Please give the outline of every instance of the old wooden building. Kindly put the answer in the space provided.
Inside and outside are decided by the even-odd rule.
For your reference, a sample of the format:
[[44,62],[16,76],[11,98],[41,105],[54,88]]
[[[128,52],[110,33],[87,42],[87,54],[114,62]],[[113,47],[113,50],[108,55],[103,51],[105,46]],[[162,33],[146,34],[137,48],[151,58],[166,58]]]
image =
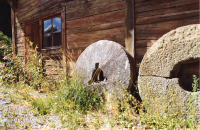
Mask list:
[[136,64],[140,63],[144,55],[148,49],[159,38],[164,34],[175,28],[186,25],[199,23],[199,0],[8,0],[11,6],[12,20],[12,29],[13,49],[16,54],[26,60],[26,45],[25,40],[21,41],[20,38],[24,35],[34,42],[34,48],[37,44],[40,52],[44,55],[52,58],[54,62],[46,58],[46,66],[52,66],[57,65],[61,67],[64,72],[69,72],[71,67],[73,67],[81,51],[82,51],[91,44],[99,40],[111,40],[123,45],[126,49],[134,58],[135,61],[136,75],[138,70]]

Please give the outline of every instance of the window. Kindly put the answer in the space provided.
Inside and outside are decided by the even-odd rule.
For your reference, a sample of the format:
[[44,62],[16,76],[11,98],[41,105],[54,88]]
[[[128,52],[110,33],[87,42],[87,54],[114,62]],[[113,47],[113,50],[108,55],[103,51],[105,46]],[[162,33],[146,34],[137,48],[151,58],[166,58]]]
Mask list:
[[43,49],[49,49],[61,47],[62,40],[61,33],[61,17],[62,16],[59,15],[49,18],[43,20]]
[[[36,46],[38,47],[38,51],[46,55],[53,54],[58,54],[64,52],[65,52],[66,47],[65,42],[65,36],[66,32],[65,27],[65,7],[62,8],[57,10],[47,11],[47,13],[45,13],[34,18],[28,20],[24,22],[24,26],[25,30],[24,31],[26,35],[27,38],[28,36],[31,42],[32,40],[34,48]],[[25,49],[27,44],[29,43],[25,43]],[[26,57],[26,52],[25,55]]]

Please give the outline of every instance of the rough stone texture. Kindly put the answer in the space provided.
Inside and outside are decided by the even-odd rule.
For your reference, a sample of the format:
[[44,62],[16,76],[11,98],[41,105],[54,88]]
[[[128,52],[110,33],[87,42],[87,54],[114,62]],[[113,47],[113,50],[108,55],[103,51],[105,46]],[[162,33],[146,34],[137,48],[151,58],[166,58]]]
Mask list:
[[[199,92],[193,92],[185,91],[181,86],[179,83],[179,79],[178,78],[168,79],[162,77],[146,76],[139,76],[138,79],[140,96],[141,96],[146,105],[148,110],[149,110],[153,113],[154,111],[158,111],[157,108],[158,107],[160,108],[160,112],[162,113],[166,113],[166,112],[174,114],[175,113],[185,118],[191,115],[196,113],[192,112],[193,110],[197,113],[200,113],[199,107],[200,103],[200,97]],[[200,118],[198,114],[197,117],[198,123]]]
[[179,68],[176,65],[187,60],[191,60],[200,58],[200,50],[197,49],[197,46],[200,45],[200,27],[199,23],[194,25],[190,25],[181,27],[171,31],[168,33],[164,35],[154,43],[152,47],[148,50],[143,59],[140,67],[139,74],[140,75],[158,76],[165,77],[171,77],[174,75],[176,75],[176,71],[174,72],[173,70],[177,70],[179,69],[174,69],[174,67]]
[[[200,52],[197,48],[200,44],[200,24],[190,25],[181,27],[171,31],[163,36],[148,50],[143,59],[140,67],[138,79],[138,85],[139,93],[142,99],[146,104],[147,109],[154,113],[159,107],[161,113],[176,113],[180,116],[186,118],[194,114],[196,119],[200,124],[200,92],[191,92],[184,90],[182,84],[180,83],[178,78],[174,78],[179,70],[181,63],[188,63],[193,62],[199,60],[200,56]],[[192,113],[192,107],[196,111]]]
[[92,78],[92,74],[95,69],[95,64],[99,62],[99,68],[101,68],[103,72],[103,77],[107,79],[106,80],[99,83],[94,83],[102,86],[107,87],[111,85],[115,86],[115,88],[117,88],[117,84],[121,84],[123,85],[125,89],[130,90],[132,89],[132,84],[131,79],[133,75],[133,72],[131,56],[125,51],[124,47],[117,43],[112,41],[105,40],[101,40],[95,43],[94,43],[85,49],[81,55],[79,57],[76,63],[76,72],[80,79],[81,78],[86,83],[90,81]]

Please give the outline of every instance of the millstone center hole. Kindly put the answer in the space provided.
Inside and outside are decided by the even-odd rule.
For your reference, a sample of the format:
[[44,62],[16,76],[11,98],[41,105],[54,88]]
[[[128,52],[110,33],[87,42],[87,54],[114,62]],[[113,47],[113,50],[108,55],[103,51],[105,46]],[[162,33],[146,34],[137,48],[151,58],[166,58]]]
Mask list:
[[94,82],[100,83],[98,82],[104,81],[105,77],[103,76],[103,72],[101,68],[99,68],[99,63],[96,63],[95,65],[95,69],[92,74],[92,79],[89,81]]
[[[179,72],[177,74],[177,78],[181,79],[180,80],[179,82],[181,83],[183,89],[184,89],[191,92],[194,91],[199,91],[200,82],[199,81],[195,84],[197,85],[191,85],[194,84],[194,80],[193,77],[194,79],[193,75],[196,75],[197,78],[199,78],[199,71],[200,73],[199,66],[199,62],[192,62],[194,63],[189,63],[181,64],[181,66]],[[193,87],[198,87],[197,89]]]

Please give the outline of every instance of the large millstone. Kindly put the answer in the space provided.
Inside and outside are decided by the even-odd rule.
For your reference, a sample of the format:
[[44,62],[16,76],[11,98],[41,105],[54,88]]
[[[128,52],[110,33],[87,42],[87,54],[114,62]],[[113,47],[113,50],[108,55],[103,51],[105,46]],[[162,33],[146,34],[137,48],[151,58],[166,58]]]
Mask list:
[[[133,70],[132,57],[125,51],[124,47],[117,43],[112,41],[105,40],[101,40],[99,41],[94,43],[87,47],[79,57],[76,63],[76,72],[79,78],[79,79],[84,81],[84,83],[91,83],[94,85],[109,89],[109,87],[114,86],[117,90],[118,92],[120,86],[122,86],[127,90],[131,90],[133,85],[132,84]],[[101,73],[98,81],[97,82],[97,77],[95,77],[95,70],[96,72],[98,68],[98,71],[100,68]]]
[[[173,113],[177,112],[180,116],[184,117],[188,117],[195,113],[197,114],[196,118],[199,123],[200,119],[200,115],[199,117],[200,112],[199,108],[200,108],[199,104],[200,100],[200,92],[193,92],[183,89],[182,85],[179,78],[176,78],[178,72],[181,64],[184,64],[194,62],[198,62],[200,55],[200,50],[197,48],[200,44],[200,24],[190,25],[181,27],[171,31],[163,36],[155,42],[153,46],[148,50],[143,59],[140,66],[139,72],[138,83],[139,93],[143,101],[147,103],[146,108],[153,112],[154,112],[160,108],[165,108],[160,111],[162,113],[166,112]],[[194,112],[191,112],[193,108]]]

